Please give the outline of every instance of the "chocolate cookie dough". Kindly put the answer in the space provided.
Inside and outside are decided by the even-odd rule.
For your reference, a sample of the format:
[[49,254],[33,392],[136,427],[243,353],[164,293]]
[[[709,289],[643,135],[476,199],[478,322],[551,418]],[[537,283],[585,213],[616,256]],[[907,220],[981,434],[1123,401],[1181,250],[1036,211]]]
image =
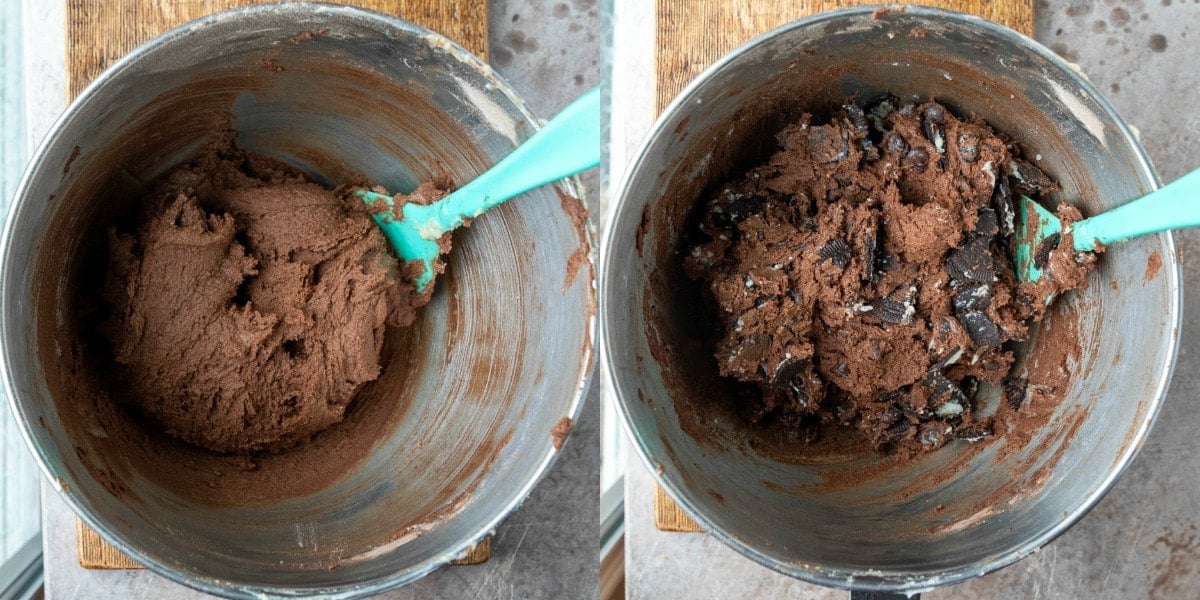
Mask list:
[[[99,330],[112,349],[111,393],[118,403],[184,441],[219,452],[242,453],[283,449],[339,422],[360,388],[380,375],[380,353],[388,326],[407,326],[430,297],[432,286],[420,295],[404,276],[384,237],[350,189],[326,190],[284,163],[238,150],[230,141],[207,149],[157,182],[132,230],[110,229],[108,271],[101,297],[110,309]],[[427,202],[445,194],[427,184],[415,196],[398,200]]]
[[[1018,284],[1007,250],[1014,234],[1014,194],[1039,195],[1056,190],[1054,181],[1021,157],[1020,149],[978,119],[960,120],[939,103],[904,104],[889,98],[867,111],[851,103],[839,108],[826,124],[807,114],[777,135],[779,149],[768,161],[722,185],[701,207],[684,267],[688,277],[707,285],[720,328],[714,348],[720,374],[753,386],[751,420],[796,427],[810,440],[832,427],[846,426],[860,429],[876,449],[909,452],[939,448],[952,438],[980,439],[993,431],[991,419],[977,415],[973,399],[979,385],[1005,383],[1014,359],[1011,343],[1025,339],[1029,323],[1043,318],[1045,293],[1081,286],[1095,256],[1072,253],[1070,239],[1042,250],[1037,258],[1046,275],[1037,287]],[[1058,212],[1067,222],[1080,218],[1077,209],[1064,205]],[[1009,389],[1020,388],[1020,381],[1007,381]]]

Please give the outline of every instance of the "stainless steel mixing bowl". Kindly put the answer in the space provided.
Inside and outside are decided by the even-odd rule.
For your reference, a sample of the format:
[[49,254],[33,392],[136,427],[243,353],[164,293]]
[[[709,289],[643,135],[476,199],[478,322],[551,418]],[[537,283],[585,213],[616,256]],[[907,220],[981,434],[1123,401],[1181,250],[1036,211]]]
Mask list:
[[[233,474],[242,467],[197,451],[167,450],[169,442],[146,433],[143,447],[131,452],[113,443],[117,436],[140,435],[126,416],[73,386],[70,370],[83,363],[66,340],[77,283],[71,274],[88,260],[86,239],[102,234],[106,218],[141,198],[146,184],[230,127],[243,147],[283,159],[328,184],[362,180],[405,191],[424,179],[445,175],[462,183],[488,168],[534,132],[537,121],[518,97],[481,61],[444,38],[399,19],[354,8],[313,4],[258,5],[219,13],[171,31],[139,48],[101,75],[67,110],[33,158],[8,215],[2,250],[3,379],[11,404],[41,467],[81,517],[117,547],[153,570],[198,589],[233,597],[282,596],[359,597],[410,582],[461,555],[519,505],[556,456],[551,431],[561,418],[577,416],[590,368],[594,313],[594,283],[589,240],[572,180],[538,190],[490,213],[456,236],[448,274],[414,326],[386,349],[391,354],[382,378],[367,388],[336,436],[325,436],[302,448],[291,477],[263,458],[257,473],[263,486],[224,491],[224,502],[194,496],[162,483],[160,474],[171,469],[224,469]],[[346,467],[304,490],[297,481],[329,468],[330,460]],[[190,457],[182,464],[163,463],[180,452]]]
[[[827,109],[854,95],[865,104],[888,94],[944,101],[961,115],[978,115],[1041,157],[1038,162],[1063,185],[1056,198],[1071,200],[1092,215],[1155,189],[1157,177],[1129,128],[1087,80],[1047,49],[1028,38],[976,17],[910,6],[877,19],[870,8],[825,13],[783,26],[740,47],[700,75],[661,115],[616,191],[617,206],[603,246],[600,302],[606,361],[627,431],[641,457],[669,495],[710,533],[742,554],[783,573],[823,585],[868,590],[917,591],[974,577],[1014,562],[1061,534],[1099,500],[1129,463],[1151,427],[1169,380],[1179,335],[1180,299],[1178,260],[1171,235],[1164,234],[1113,245],[1085,288],[1062,298],[1050,318],[1020,353],[1018,368],[1039,361],[1045,340],[1077,330],[1081,346],[1068,363],[1074,375],[1062,401],[1026,447],[1001,437],[970,453],[962,440],[903,468],[877,470],[879,459],[821,465],[774,459],[755,449],[737,422],[721,412],[688,411],[720,385],[690,305],[700,301],[677,274],[689,208],[707,191],[770,153],[775,131],[805,110]],[[985,389],[981,400],[994,409],[999,393]]]

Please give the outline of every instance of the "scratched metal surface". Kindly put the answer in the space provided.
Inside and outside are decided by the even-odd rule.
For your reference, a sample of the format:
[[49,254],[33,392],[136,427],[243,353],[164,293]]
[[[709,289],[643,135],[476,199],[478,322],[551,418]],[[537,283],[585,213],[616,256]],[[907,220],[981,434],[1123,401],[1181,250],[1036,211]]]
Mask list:
[[[444,568],[410,586],[381,596],[390,599],[427,598],[595,598],[598,593],[598,506],[600,397],[593,390],[563,455],[519,510],[498,527],[490,561],[482,565]],[[492,0],[489,14],[492,64],[540,116],[549,117],[585,90],[599,83],[599,18],[596,0]],[[75,553],[75,525],[73,513],[49,487],[43,484],[43,518],[47,599],[209,598],[146,571],[88,571],[79,567]],[[27,95],[37,105],[30,117],[31,135],[39,137],[63,105],[55,103],[65,96],[61,6],[47,7],[38,0],[27,1],[25,31],[39,31],[38,38],[26,40],[28,84]],[[589,189],[598,190],[598,177],[593,173],[583,179]]]
[[[977,599],[1004,597],[1064,599],[1085,598],[1195,598],[1200,587],[1200,442],[1194,432],[1200,430],[1200,416],[1193,402],[1200,392],[1200,339],[1185,326],[1178,367],[1157,425],[1137,459],[1112,491],[1089,515],[1056,542],[1013,566],[973,582],[928,593],[925,598]],[[1080,67],[1105,92],[1125,118],[1139,128],[1144,143],[1164,181],[1171,181],[1200,164],[1200,113],[1194,109],[1195,88],[1200,81],[1194,66],[1200,59],[1200,3],[1193,0],[1105,0],[1101,2],[1039,0],[1035,36]],[[626,459],[627,596],[634,599],[663,597],[664,593],[688,598],[846,598],[845,593],[816,587],[778,575],[753,563],[706,535],[658,532],[652,525],[652,479],[631,452]],[[622,39],[635,40],[653,34],[652,15],[640,0],[615,0],[618,22],[614,45],[614,81],[630,83],[613,89],[614,96],[650,110],[651,104],[635,83],[653,70],[652,58],[620,51]],[[1187,260],[1200,251],[1200,232],[1192,231],[1177,236],[1184,262],[1185,292],[1184,323],[1200,320],[1200,266]],[[650,123],[637,119],[634,133],[614,122],[613,143],[636,145]]]

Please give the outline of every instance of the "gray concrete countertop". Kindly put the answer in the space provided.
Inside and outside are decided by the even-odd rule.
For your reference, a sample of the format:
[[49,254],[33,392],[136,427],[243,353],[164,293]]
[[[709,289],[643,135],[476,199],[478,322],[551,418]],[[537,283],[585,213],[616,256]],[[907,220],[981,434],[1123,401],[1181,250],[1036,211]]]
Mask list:
[[[594,385],[581,417],[559,460],[522,506],[498,527],[490,561],[480,566],[445,567],[415,583],[380,597],[397,599],[420,598],[595,598],[598,594],[599,514],[599,432],[601,400]],[[492,0],[489,15],[492,65],[526,99],[535,113],[547,119],[588,88],[599,84],[599,15],[595,0]],[[79,566],[75,550],[75,516],[50,485],[42,483],[46,597],[53,600],[80,598],[91,600],[149,598],[176,599],[208,597],[147,571],[88,571]],[[25,32],[38,32],[36,39],[25,40],[29,129],[32,144],[39,140],[64,106],[64,1],[25,0]],[[585,187],[597,191],[599,179],[594,172],[584,177]]]
[[[1200,415],[1194,404],[1200,389],[1200,339],[1189,328],[1200,319],[1200,268],[1194,260],[1185,265],[1184,335],[1170,392],[1154,429],[1135,462],[1101,503],[1062,537],[1013,566],[971,582],[925,594],[926,598],[1197,598],[1200,587],[1200,438]],[[1200,111],[1195,107],[1200,78],[1200,0],[1122,0],[1054,2],[1039,0],[1036,9],[1036,38],[1081,67],[1128,121],[1140,129],[1142,140],[1165,183],[1200,165]],[[792,580],[754,564],[707,535],[658,532],[652,524],[652,478],[630,449],[625,462],[627,594],[629,598],[689,597],[696,600],[738,598],[845,598],[847,594]],[[614,172],[619,173],[650,124],[644,112],[652,110],[653,54],[620,51],[623,39],[632,44],[653,34],[653,9],[641,0],[618,0],[613,62],[615,98],[635,97],[639,112],[629,128],[613,123]],[[1200,231],[1192,230],[1177,235],[1181,257],[1188,261],[1200,251]]]

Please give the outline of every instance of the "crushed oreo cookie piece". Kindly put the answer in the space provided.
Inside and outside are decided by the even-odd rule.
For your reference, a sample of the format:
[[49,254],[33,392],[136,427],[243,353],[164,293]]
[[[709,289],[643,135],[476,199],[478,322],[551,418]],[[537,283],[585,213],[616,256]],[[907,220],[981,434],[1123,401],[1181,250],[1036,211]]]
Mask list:
[[874,267],[875,271],[884,273],[893,271],[900,268],[900,264],[896,256],[881,249],[876,256]]
[[850,264],[851,258],[851,251],[845,240],[839,238],[835,238],[820,248],[818,253],[822,260],[828,260],[840,268],[845,268]]
[[726,210],[730,220],[733,224],[738,224],[750,217],[760,212],[763,204],[762,199],[756,196],[741,194],[731,194],[728,199]]
[[840,141],[838,153],[828,162],[838,162],[844,160],[850,156],[850,137],[849,132],[842,131],[840,135]]
[[986,420],[955,428],[951,434],[951,438],[974,442],[979,441],[993,434],[993,425],[990,420]]
[[969,312],[985,310],[990,304],[991,298],[991,288],[989,284],[981,283],[968,283],[958,288],[952,300],[952,305],[955,313],[960,314]]
[[794,377],[804,367],[806,362],[795,358],[786,357],[773,368],[769,370],[764,367],[764,374],[768,375],[768,380],[773,383],[780,381],[785,381]]
[[919,172],[923,171],[927,168],[929,160],[928,152],[922,148],[914,148],[907,151],[903,160],[904,165],[909,167]]
[[977,161],[980,153],[979,145],[980,141],[978,135],[971,133],[959,134],[957,141],[960,158],[965,162],[969,164]]
[[994,209],[986,207],[978,210],[976,226],[974,233],[979,236],[990,238],[995,237],[999,232],[999,217]]
[[861,240],[862,248],[862,254],[860,258],[864,266],[864,281],[875,282],[877,278],[876,262],[877,240],[876,232],[872,230],[864,233]]
[[891,113],[895,111],[898,101],[892,97],[886,97],[877,103],[870,109],[868,118],[871,122],[873,128],[880,133],[886,133],[887,129],[886,120]]
[[785,390],[789,392],[793,400],[798,406],[807,407],[810,397],[802,379],[798,377],[792,377],[785,381]]
[[952,284],[981,283],[990,283],[996,279],[993,260],[989,247],[989,241],[984,238],[976,238],[965,245],[950,252],[945,263],[946,268],[952,279]]
[[842,107],[852,125],[856,131],[864,135],[868,133],[869,129],[868,121],[864,112],[857,104],[846,104]]
[[1005,236],[1012,236],[1015,231],[1015,220],[1016,216],[1011,188],[1007,177],[999,177],[993,191],[992,204],[997,213],[999,232]]
[[[922,382],[929,391],[931,404],[939,416],[946,416],[950,414],[960,414],[964,411],[968,401],[962,390],[939,370],[934,369],[928,372]],[[953,404],[957,408],[946,410],[946,414],[942,414],[942,407],[948,404]]]
[[884,139],[884,148],[886,152],[890,154],[905,155],[909,148],[908,144],[900,134],[895,132],[889,132]]
[[1042,170],[1028,162],[1014,158],[1009,162],[1009,172],[1014,182],[1013,189],[1028,194],[1042,194],[1055,191],[1057,186]]
[[881,447],[895,443],[906,436],[914,428],[913,424],[906,420],[902,420],[883,430],[876,441],[876,446]]
[[872,308],[871,315],[886,323],[897,324],[907,321],[909,317],[908,307],[903,303],[897,301],[890,298],[885,297],[874,301],[868,305]]
[[[728,230],[734,229],[737,225],[731,217],[729,212],[726,208],[719,205],[714,205],[711,210],[711,217],[710,222],[719,229]],[[734,192],[726,192],[727,196],[732,196]]]
[[870,161],[875,161],[880,158],[880,154],[877,148],[869,138],[864,138],[860,140],[860,146],[865,160]]
[[1044,238],[1037,248],[1033,257],[1033,264],[1035,268],[1042,269],[1048,261],[1051,254],[1059,245],[1061,241],[1061,233],[1053,233]]
[[1005,377],[1001,384],[1003,397],[1008,407],[1013,410],[1019,410],[1026,398],[1028,383],[1028,379],[1024,377],[1015,376]]
[[959,386],[969,403],[973,402],[978,392],[980,384],[979,379],[974,376],[968,375],[962,379]]
[[933,358],[937,359],[939,368],[945,368],[958,362],[962,357],[964,349],[959,341],[964,330],[956,318],[948,316],[937,317],[933,324],[932,339],[930,343]]
[[[829,164],[839,162],[849,157],[849,131],[835,129],[830,126],[823,127],[809,127],[805,130],[806,134],[805,141],[808,146],[810,155],[823,164]],[[830,141],[830,130],[835,132],[837,139]]]
[[958,316],[973,342],[978,345],[992,348],[1000,346],[1004,340],[1003,335],[998,326],[981,311],[968,311]]
[[930,104],[922,112],[923,119],[922,123],[943,124],[945,119],[945,108],[938,104]]
[[925,108],[922,114],[922,125],[925,136],[934,146],[938,153],[945,153],[945,130],[944,125],[945,111],[940,105],[932,104]]
[[917,438],[922,445],[935,449],[944,445],[947,440],[945,430],[948,428],[940,423],[932,422],[921,425]]
[[[882,394],[877,399],[876,397],[875,402],[885,405],[895,403],[908,393],[903,389],[898,389],[896,390],[891,390]],[[895,415],[891,417],[892,421],[899,418],[903,414],[893,406],[889,406],[889,412]]]

